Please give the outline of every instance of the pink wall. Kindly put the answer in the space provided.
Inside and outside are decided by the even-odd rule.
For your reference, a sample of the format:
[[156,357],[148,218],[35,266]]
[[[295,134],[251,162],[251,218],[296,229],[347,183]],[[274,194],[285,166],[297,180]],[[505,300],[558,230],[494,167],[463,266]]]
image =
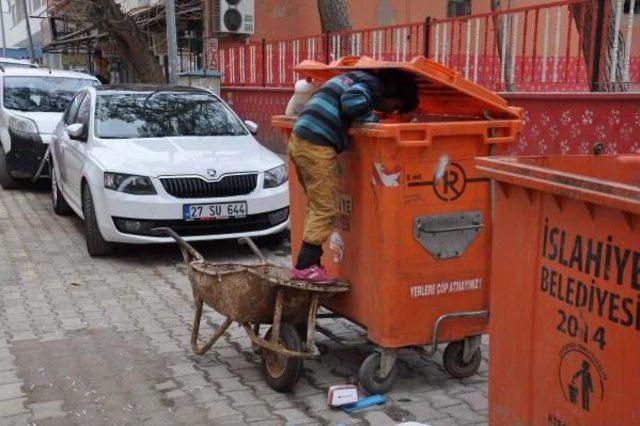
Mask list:
[[[604,143],[606,153],[640,153],[640,93],[618,94],[563,93],[506,93],[502,95],[509,100],[510,104],[525,108],[525,124],[523,133],[518,143],[509,148],[508,153],[514,155],[580,154],[590,153],[594,143]],[[259,124],[259,140],[269,148],[280,153],[286,152],[281,133],[270,126],[270,116],[283,113],[291,93],[291,89],[235,88],[222,88],[222,95],[242,118],[253,120]]]
[[[320,21],[315,0],[257,0],[255,4],[256,12],[256,33],[252,36],[252,41],[258,41],[264,38],[268,40],[276,40],[297,37],[303,37],[321,33]],[[420,22],[428,16],[436,18],[446,18],[447,8],[447,0],[348,0],[350,16],[354,29],[358,29],[408,23]],[[548,3],[552,3],[557,0],[512,0],[503,2],[503,8],[507,9],[509,5],[513,8]],[[490,0],[473,0],[471,13],[474,14],[490,12]]]
[[[322,32],[316,4],[316,0],[258,0],[256,4],[256,31],[251,41],[258,41],[264,38],[268,40],[274,40],[314,35]],[[421,0],[349,0],[349,4],[351,21],[355,30],[356,29],[422,21],[427,16],[446,17],[446,0],[429,1]],[[489,0],[477,0],[472,3],[489,3]]]
[[272,115],[284,114],[288,100],[293,93],[292,89],[274,88],[252,88],[248,87],[236,88],[222,87],[221,94],[223,98],[234,110],[242,120],[251,120],[255,122],[259,125],[258,132],[258,140],[271,150],[280,153],[285,153],[285,148],[284,141],[279,130],[271,127],[270,123]]
[[603,143],[606,153],[612,154],[625,153],[640,153],[640,93],[616,94],[607,94],[575,93],[571,94],[543,93],[527,94],[520,93],[516,94],[502,94],[511,104],[525,107],[525,127],[520,141],[509,150],[509,154],[516,155],[573,154],[589,154],[595,143]]
[[[278,40],[315,35],[321,33],[320,21],[315,0],[257,0],[255,4],[256,12],[256,31],[249,41]],[[399,24],[421,22],[428,16],[440,19],[446,18],[447,10],[447,0],[348,0],[353,29],[361,29]],[[505,10],[557,2],[557,0],[506,0],[501,2]],[[490,0],[472,0],[472,14],[490,13]],[[637,55],[640,50],[640,31],[634,30],[633,40],[631,44],[632,54]],[[566,22],[564,19],[559,31],[562,35],[560,42],[561,47],[560,51],[564,54],[567,34]],[[572,50],[577,49],[577,33],[574,25],[571,37]],[[240,40],[222,39],[221,46],[236,45],[241,44]],[[621,31],[625,34],[629,16],[622,14]],[[555,9],[551,13],[552,34],[553,36]],[[640,24],[640,16],[635,16],[634,21],[636,29]],[[533,28],[533,14],[529,15],[529,28]],[[541,36],[538,41],[538,55],[542,41]],[[524,21],[524,14],[520,15],[520,25]],[[544,14],[540,18],[541,27],[544,20]],[[566,9],[562,12],[566,19]],[[571,55],[578,55],[576,51]]]

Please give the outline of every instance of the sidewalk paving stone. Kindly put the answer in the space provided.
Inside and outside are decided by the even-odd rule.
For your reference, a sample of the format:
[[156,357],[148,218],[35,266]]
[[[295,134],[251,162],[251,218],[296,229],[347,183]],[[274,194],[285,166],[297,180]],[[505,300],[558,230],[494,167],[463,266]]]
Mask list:
[[[356,381],[360,363],[373,348],[346,348],[318,335],[323,356],[305,363],[304,375],[291,394],[279,394],[265,383],[259,355],[253,353],[251,343],[241,328],[233,325],[208,353],[200,357],[191,353],[190,342],[194,304],[186,270],[178,249],[174,245],[122,246],[109,258],[90,258],[86,252],[82,222],[76,216],[55,216],[51,210],[48,191],[30,186],[17,191],[0,191],[0,320],[0,425],[124,424],[157,425],[315,425],[356,424],[391,425],[403,420],[415,420],[435,426],[487,423],[488,339],[482,339],[483,360],[479,374],[464,380],[451,379],[441,367],[441,353],[430,359],[405,350],[400,356],[399,377],[386,405],[350,414],[325,406],[328,386]],[[254,262],[250,252],[232,241],[194,244],[206,258],[220,262]],[[344,320],[324,320],[323,324],[339,335],[355,337],[363,330]],[[201,326],[202,342],[224,318],[207,306]],[[290,265],[289,245],[264,250],[269,260],[282,265]]]

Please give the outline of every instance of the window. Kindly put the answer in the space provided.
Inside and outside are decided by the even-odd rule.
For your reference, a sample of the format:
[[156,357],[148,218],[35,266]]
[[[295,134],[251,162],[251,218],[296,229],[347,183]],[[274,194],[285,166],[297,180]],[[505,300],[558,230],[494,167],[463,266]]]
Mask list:
[[96,100],[95,125],[97,137],[108,139],[152,138],[184,136],[238,136],[247,134],[243,126],[230,109],[221,101],[211,94],[160,90],[152,92],[127,92],[112,94],[100,94]]
[[84,93],[78,93],[75,97],[70,105],[67,110],[64,117],[65,124],[68,125],[73,124],[79,107],[83,97],[84,97]]
[[59,38],[77,31],[79,28],[78,21],[68,19],[67,17],[53,17],[49,19],[49,23],[53,39],[56,40]]
[[[631,0],[625,0],[624,4],[623,9],[624,14],[630,14],[631,4]],[[640,15],[640,0],[636,0],[634,6],[633,14],[636,15]]]
[[463,16],[471,14],[471,0],[448,0],[447,5],[447,17],[451,18],[452,17]]
[[82,124],[88,124],[90,116],[91,106],[91,95],[85,95],[80,105],[74,122]]
[[22,111],[33,112],[62,112],[65,110],[77,91],[85,87],[95,84],[94,80],[72,78],[41,76],[5,76],[3,80],[4,104],[5,108]]
[[31,3],[31,8],[32,12],[34,12],[38,10],[42,5],[43,0],[32,0]]

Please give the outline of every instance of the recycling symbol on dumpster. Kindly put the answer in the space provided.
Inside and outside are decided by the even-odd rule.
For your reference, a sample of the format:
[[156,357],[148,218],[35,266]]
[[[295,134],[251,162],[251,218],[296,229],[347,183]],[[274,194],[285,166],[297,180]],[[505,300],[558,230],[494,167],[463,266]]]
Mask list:
[[465,172],[461,165],[455,162],[450,162],[446,167],[440,179],[433,182],[433,188],[435,193],[438,198],[444,201],[452,201],[458,199],[463,193],[466,187],[467,181],[466,173]]

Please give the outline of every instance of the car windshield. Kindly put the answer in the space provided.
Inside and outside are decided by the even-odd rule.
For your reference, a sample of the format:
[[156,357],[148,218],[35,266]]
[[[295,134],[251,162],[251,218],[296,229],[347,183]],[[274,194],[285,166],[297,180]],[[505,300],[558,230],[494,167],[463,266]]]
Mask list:
[[157,92],[135,93],[103,94],[97,97],[95,120],[97,137],[113,139],[145,138],[183,136],[235,136],[248,134],[242,124],[227,106],[214,95],[203,93],[189,93],[173,91],[155,91]]
[[66,108],[76,92],[80,89],[88,86],[96,84],[94,80],[75,78],[44,76],[5,76],[3,86],[4,106],[8,109],[30,112],[63,112]]

